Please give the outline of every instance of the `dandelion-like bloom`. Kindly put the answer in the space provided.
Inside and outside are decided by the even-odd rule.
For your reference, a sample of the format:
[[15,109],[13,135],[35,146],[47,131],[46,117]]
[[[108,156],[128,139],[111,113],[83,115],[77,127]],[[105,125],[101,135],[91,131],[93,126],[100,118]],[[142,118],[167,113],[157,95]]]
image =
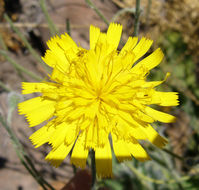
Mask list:
[[[175,117],[166,113],[153,109],[150,105],[156,104],[162,106],[174,106],[178,105],[178,96],[176,92],[161,92],[154,89],[164,81],[157,81],[147,82],[146,78],[150,70],[157,66],[163,58],[162,50],[158,49],[138,62],[139,59],[142,58],[152,45],[152,41],[143,37],[138,43],[138,37],[130,37],[122,49],[118,52],[117,48],[120,41],[122,30],[122,25],[111,23],[108,29],[107,33],[102,33],[99,28],[90,25],[90,50],[83,49],[74,42],[69,35],[65,34],[60,37],[56,36],[47,42],[49,48],[43,58],[44,62],[52,68],[52,73],[49,77],[51,82],[32,83],[22,82],[22,93],[27,94],[36,92],[40,92],[41,96],[30,99],[19,104],[19,114],[25,114],[31,128],[47,120],[49,122],[30,136],[32,142],[36,148],[48,142],[52,147],[52,151],[46,156],[46,160],[56,167],[59,166],[72,149],[71,159],[71,163],[82,168],[86,166],[89,149],[95,149],[96,170],[99,177],[110,177],[112,174],[112,161],[111,144],[118,161],[131,160],[132,156],[141,161],[150,159],[146,152],[139,143],[139,140],[147,140],[159,147],[164,146],[167,141],[154,130],[151,125],[154,121],[158,121],[167,123],[175,121]],[[111,136],[111,142],[109,140]]]

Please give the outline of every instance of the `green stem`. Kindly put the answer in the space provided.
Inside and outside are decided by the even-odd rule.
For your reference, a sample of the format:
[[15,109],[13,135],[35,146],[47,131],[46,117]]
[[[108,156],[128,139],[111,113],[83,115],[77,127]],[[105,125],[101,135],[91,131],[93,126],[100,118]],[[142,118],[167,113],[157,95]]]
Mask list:
[[74,175],[77,173],[77,169],[75,165],[72,164],[73,171]]
[[162,150],[159,150],[159,152],[162,158],[166,164],[167,166],[167,168],[170,174],[170,178],[172,178],[172,180],[176,180],[175,181],[178,186],[180,190],[183,190],[184,189],[182,185],[182,182],[178,179],[180,179],[180,175],[179,177],[178,174],[174,171],[176,170],[173,170],[174,165],[173,164],[169,158],[164,155],[166,154],[160,151]]
[[66,30],[69,36],[70,35],[71,37],[71,33],[70,20],[68,19],[66,19]]
[[17,34],[21,39],[30,52],[36,60],[37,62],[41,63],[42,66],[48,70],[49,70],[49,69],[46,64],[45,64],[37,53],[32,47],[31,45],[26,38],[15,26],[12,21],[7,14],[4,14],[4,16],[5,20],[9,23],[11,27]]
[[149,22],[149,17],[151,9],[152,0],[148,0],[148,2],[146,14],[146,25],[148,28]]
[[90,153],[91,153],[91,165],[92,179],[92,190],[96,189],[95,188],[96,178],[96,171],[95,156],[95,151],[92,149]]
[[60,35],[58,30],[54,23],[53,22],[49,15],[46,6],[47,8],[46,3],[46,1],[44,0],[40,0],[40,5],[46,19],[50,30],[51,35],[54,35],[52,36],[56,35]]
[[[42,182],[38,177],[36,174],[35,176],[35,174],[28,165],[25,161],[21,153],[16,146],[15,150],[17,154],[17,155],[21,162],[30,174],[31,175],[32,175],[35,180],[36,180],[38,184],[42,186],[44,190],[48,190]],[[15,148],[15,142],[12,142],[14,145]]]
[[[159,184],[169,184],[167,183],[172,184],[176,184],[176,180],[172,179],[167,181],[155,179],[144,175],[144,174],[140,172],[134,167],[133,166],[131,163],[126,163],[126,164],[132,171],[132,172],[142,180],[145,180],[152,183]],[[185,181],[191,178],[188,176],[184,176],[180,178],[179,181]]]
[[7,51],[8,49],[5,43],[1,34],[0,32],[0,43],[3,49]]
[[0,87],[4,89],[5,91],[9,92],[13,91],[5,85],[1,80],[0,82]]
[[137,36],[138,36],[139,30],[139,17],[141,12],[140,7],[140,0],[136,0],[136,8],[135,17],[134,30],[134,34],[132,35]]
[[27,170],[35,179],[38,183],[38,184],[42,186],[44,190],[48,190],[44,185],[32,171],[28,166],[24,160],[19,156],[21,155],[17,153],[18,157],[19,157],[21,162]]
[[176,158],[182,161],[184,161],[184,158],[178,155],[167,149],[163,148],[164,149],[160,149],[167,153]]
[[[0,121],[2,125],[8,133],[9,135],[16,152],[21,162],[27,170],[33,177],[38,183],[39,184],[43,187],[44,190],[49,190],[47,189],[54,190],[54,188],[44,179],[41,176],[35,168],[33,164],[28,156],[24,150],[20,142],[14,133],[11,129],[11,127],[7,125],[7,124],[4,120],[2,116],[0,116]],[[46,185],[47,187],[44,186]]]
[[113,22],[115,22],[117,18],[126,13],[130,13],[135,14],[135,8],[124,8],[120,10],[113,16],[114,17],[110,20]]
[[91,0],[85,0],[85,1],[91,9],[93,9],[97,14],[107,25],[108,26],[109,26],[109,22],[104,16],[101,12],[94,4]]
[[27,162],[30,166],[33,171],[36,175],[39,181],[43,184],[43,183],[47,185],[51,190],[55,190],[54,189],[46,180],[42,178],[38,171],[36,169],[34,165],[30,159],[27,155],[24,155],[24,157]]
[[43,79],[37,76],[37,75],[23,67],[23,66],[20,65],[16,62],[9,56],[8,56],[6,52],[2,50],[0,50],[0,55],[4,56],[6,60],[12,64],[15,69],[22,72],[27,74],[29,76],[38,81],[40,81]]
[[[19,158],[21,162],[30,174],[34,177],[37,182],[41,185],[37,178],[36,177],[34,173],[29,167],[25,161],[23,157],[24,154],[26,154],[23,149],[19,141],[16,136],[11,129],[3,119],[0,115],[0,121],[3,127],[5,128],[9,135],[12,143]],[[44,189],[46,189],[45,187]]]
[[150,156],[152,159],[153,160],[158,164],[164,168],[168,169],[167,166],[163,160],[159,158],[152,154],[150,154]]

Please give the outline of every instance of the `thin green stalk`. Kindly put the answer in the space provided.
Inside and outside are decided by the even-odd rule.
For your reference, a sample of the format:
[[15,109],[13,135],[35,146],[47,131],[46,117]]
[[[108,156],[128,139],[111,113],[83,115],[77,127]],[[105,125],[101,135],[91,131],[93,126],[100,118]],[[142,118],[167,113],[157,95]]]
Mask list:
[[46,184],[51,190],[55,190],[54,189],[46,180],[42,178],[38,171],[36,169],[34,165],[30,159],[27,154],[25,155],[24,156],[24,157],[27,162],[30,166],[33,171],[36,175],[38,179],[40,182]]
[[160,149],[163,151],[178,159],[182,161],[184,161],[184,158],[178,155],[167,149],[163,148],[164,149]]
[[130,13],[135,14],[135,8],[124,8],[120,10],[113,16],[112,21],[113,22],[115,22],[117,18],[126,13]]
[[5,85],[1,80],[0,82],[0,87],[4,89],[5,91],[9,92],[13,91]]
[[152,154],[150,154],[151,159],[153,160],[158,164],[164,168],[168,169],[167,168],[167,166],[163,160],[159,158]]
[[11,27],[17,34],[21,39],[30,52],[36,60],[37,62],[41,63],[42,66],[48,70],[49,70],[49,69],[46,64],[45,64],[41,58],[38,54],[33,48],[26,38],[15,26],[12,21],[7,14],[4,14],[4,16],[5,20],[9,23]]
[[142,180],[144,180],[154,183],[159,184],[163,184],[166,183],[162,180],[157,180],[144,175],[144,174],[140,172],[130,163],[126,163],[126,164],[131,170],[134,174]]
[[96,171],[95,156],[95,151],[92,149],[90,153],[92,154],[90,154],[91,156],[91,165],[92,179],[92,187],[91,185],[92,188],[90,189],[95,190],[96,180]]
[[136,8],[135,17],[134,30],[134,34],[132,35],[137,36],[138,36],[139,30],[139,17],[141,12],[140,7],[140,0],[136,0]]
[[19,157],[21,162],[27,170],[35,179],[38,183],[40,186],[41,184],[41,188],[42,186],[44,190],[49,190],[44,186],[43,182],[42,184],[41,182],[28,166],[25,161],[21,158],[19,153],[17,153],[18,157]]
[[[167,181],[155,179],[144,175],[144,174],[140,172],[134,167],[133,166],[131,163],[126,163],[126,164],[132,171],[132,172],[142,180],[145,180],[152,183],[159,184],[169,184],[167,183],[171,184],[175,184],[176,182],[176,180],[172,179]],[[184,176],[180,178],[179,181],[185,181],[191,178],[188,176]]]
[[[31,175],[32,175],[34,179],[38,182],[38,184],[42,186],[44,190],[48,190],[44,185],[41,180],[38,179],[37,175],[35,175],[35,174],[28,165],[25,161],[22,155],[18,149],[17,146],[15,149],[16,153],[22,164],[23,166],[24,164],[24,166],[30,174]],[[15,143],[13,141],[12,143],[14,144],[14,148],[15,147]]]
[[8,49],[5,43],[1,34],[0,32],[0,43],[3,49],[7,51]]
[[71,37],[71,33],[70,20],[68,19],[66,19],[66,30],[69,36],[70,35]]
[[0,121],[5,130],[7,131],[10,137],[12,143],[14,147],[17,154],[17,155],[22,163],[26,168],[31,175],[35,178],[33,173],[28,166],[24,160],[23,156],[22,155],[26,154],[23,149],[18,139],[11,129],[4,120],[2,116],[0,114]]
[[109,22],[104,16],[101,12],[94,4],[91,0],[85,0],[85,1],[91,9],[93,9],[97,14],[107,25],[108,26],[109,26]]
[[47,9],[46,1],[44,0],[40,0],[39,3],[40,1],[40,6],[43,12],[49,27],[51,35],[55,36],[53,35],[59,35],[59,32],[57,28],[52,20],[49,15]]
[[41,78],[32,72],[28,70],[22,66],[20,65],[14,60],[9,56],[8,55],[5,51],[1,50],[0,51],[0,55],[4,56],[6,60],[12,64],[15,69],[24,73],[36,80],[39,81],[43,80],[41,79],[43,78]]
[[146,26],[150,25],[149,24],[149,17],[151,9],[152,0],[148,0],[148,3],[146,13]]
[[24,150],[20,142],[14,133],[11,129],[11,127],[7,125],[7,124],[4,120],[2,116],[0,116],[0,121],[2,125],[8,133],[12,142],[16,152],[21,162],[27,170],[34,178],[43,188],[44,190],[48,190],[50,187],[50,190],[54,190],[54,188],[44,179],[43,179],[39,173],[35,168],[32,162]]
[[75,165],[72,164],[73,171],[74,175],[77,173],[77,169]]
[[16,149],[18,150],[22,150],[21,147],[21,145],[19,141],[11,129],[4,120],[2,116],[0,114],[0,121],[1,123],[8,133],[11,139],[14,144]]
[[178,173],[175,172],[175,170],[173,170],[174,165],[173,164],[169,158],[165,156],[165,151],[164,154],[161,150],[157,151],[159,152],[162,158],[166,164],[167,166],[167,168],[170,174],[170,178],[169,176],[170,180],[172,177],[172,180],[175,180],[175,182],[178,186],[180,190],[183,190],[184,189],[182,185],[182,182],[180,180],[180,176],[176,174]]

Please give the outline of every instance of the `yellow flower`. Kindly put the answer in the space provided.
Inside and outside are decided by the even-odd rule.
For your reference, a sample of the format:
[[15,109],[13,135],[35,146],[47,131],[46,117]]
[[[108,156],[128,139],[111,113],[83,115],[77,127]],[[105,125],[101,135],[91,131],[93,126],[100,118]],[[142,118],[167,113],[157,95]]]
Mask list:
[[152,44],[152,40],[143,38],[138,42],[138,37],[130,37],[122,49],[118,52],[117,48],[120,41],[122,30],[122,25],[111,23],[108,29],[107,33],[102,33],[99,28],[90,25],[90,51],[76,45],[69,35],[65,34],[60,37],[56,36],[47,42],[49,48],[43,58],[44,62],[52,68],[52,73],[49,77],[51,82],[32,83],[22,82],[22,94],[26,94],[40,92],[41,96],[30,99],[19,104],[19,114],[25,114],[31,128],[47,120],[49,122],[30,136],[32,142],[36,148],[46,143],[52,145],[52,151],[46,156],[46,160],[55,166],[59,166],[72,149],[71,159],[71,163],[82,168],[86,167],[86,162],[90,148],[95,150],[96,170],[99,177],[110,177],[112,174],[112,155],[111,151],[110,138],[112,143],[114,153],[119,161],[130,160],[132,156],[141,161],[150,159],[146,152],[139,143],[139,140],[147,140],[159,147],[164,146],[167,141],[154,130],[151,125],[154,121],[158,121],[167,123],[175,121],[175,117],[152,108],[148,105],[156,104],[162,106],[174,106],[178,105],[178,96],[176,92],[164,92],[156,91],[155,87],[165,81],[159,81],[147,82],[146,78],[150,70],[157,66],[163,58],[163,52],[159,49],[155,50],[152,54],[140,60],[150,48]]

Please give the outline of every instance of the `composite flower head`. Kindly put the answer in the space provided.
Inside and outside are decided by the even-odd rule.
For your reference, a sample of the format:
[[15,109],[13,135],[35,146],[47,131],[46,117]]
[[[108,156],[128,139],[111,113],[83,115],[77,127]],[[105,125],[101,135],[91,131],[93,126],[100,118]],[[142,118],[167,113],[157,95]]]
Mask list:
[[112,174],[112,156],[111,145],[113,148],[114,153],[119,161],[129,160],[133,157],[141,161],[150,159],[147,153],[139,143],[139,140],[147,140],[159,147],[164,146],[166,142],[165,138],[161,137],[153,128],[150,124],[156,121],[168,123],[174,121],[175,117],[166,113],[153,109],[150,105],[155,104],[161,106],[174,106],[178,105],[178,96],[176,92],[165,92],[157,91],[156,87],[164,81],[146,81],[147,74],[162,61],[163,55],[162,51],[158,49],[143,59],[143,57],[152,45],[152,40],[143,38],[138,42],[138,37],[129,37],[121,51],[116,50],[120,41],[122,30],[122,25],[111,23],[108,29],[107,33],[102,33],[99,28],[90,25],[90,49],[88,50],[77,45],[68,34],[61,35],[61,37],[56,36],[47,42],[49,48],[43,58],[44,62],[52,68],[52,72],[49,76],[49,82],[32,83],[22,82],[22,93],[26,94],[38,92],[42,95],[31,99],[30,99],[19,104],[19,114],[25,114],[31,128],[46,121],[49,122],[30,136],[32,142],[36,148],[48,142],[52,147],[51,152],[46,156],[46,160],[56,167],[59,166],[72,149],[71,159],[71,163],[82,168],[86,167],[86,162],[90,148],[95,151],[96,169],[98,176],[105,177],[110,177]]

